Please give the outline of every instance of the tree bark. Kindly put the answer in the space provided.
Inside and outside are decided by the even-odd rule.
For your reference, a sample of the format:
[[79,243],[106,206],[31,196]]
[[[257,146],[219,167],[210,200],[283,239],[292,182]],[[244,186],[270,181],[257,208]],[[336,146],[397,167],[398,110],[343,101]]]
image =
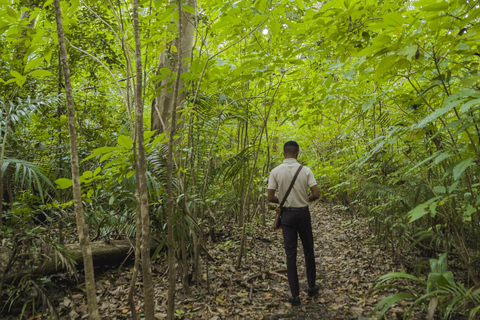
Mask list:
[[[3,175],[2,171],[3,163],[5,156],[6,143],[8,135],[9,125],[9,115],[11,107],[9,104],[5,104],[6,110],[5,122],[4,135],[2,141],[0,157],[0,227],[4,226],[3,225],[2,215],[3,213],[3,198],[4,190]],[[0,112],[4,112],[1,109]]]
[[142,90],[142,73],[140,29],[138,15],[138,0],[133,0],[133,23],[135,43],[135,57],[136,75],[135,98],[135,128],[136,146],[137,144],[135,159],[136,164],[137,192],[137,204],[140,208],[141,222],[141,245],[142,267],[145,307],[144,305],[145,319],[149,320],[153,320],[155,308],[154,292],[151,271],[150,246],[150,229],[148,199],[148,192],[146,174],[146,162],[144,141],[143,132],[143,114],[144,112]]
[[73,193],[79,242],[83,257],[84,265],[86,288],[89,316],[90,319],[99,319],[98,307],[97,305],[95,283],[92,255],[88,230],[88,226],[84,220],[84,215],[80,183],[79,164],[76,133],[76,125],[73,92],[71,82],[70,72],[64,34],[60,3],[60,0],[54,0],[55,13],[60,54],[65,83],[65,91],[66,95],[71,157],[71,165],[73,185]]
[[[177,62],[176,79],[173,92],[173,101],[171,105],[171,121],[169,141],[168,145],[167,164],[167,181],[168,223],[168,236],[167,241],[169,250],[168,251],[169,281],[167,304],[167,319],[174,320],[175,290],[176,275],[175,262],[175,249],[174,232],[173,228],[174,224],[174,209],[175,204],[173,192],[173,142],[176,131],[176,114],[181,73],[181,64]],[[178,38],[182,40],[182,14],[179,15],[178,28]],[[178,61],[181,61],[182,50],[181,41],[178,41],[177,54]],[[182,0],[178,0],[178,12],[182,13]]]
[[[158,65],[157,71],[157,75],[160,74],[160,69],[165,67],[173,71],[177,69],[179,63],[181,68],[181,74],[187,73],[190,67],[190,61],[192,56],[193,42],[195,31],[194,21],[192,21],[193,15],[182,10],[180,16],[185,19],[181,27],[182,37],[179,37],[172,41],[172,46],[161,54]],[[171,76],[156,85],[156,89],[162,88],[161,93],[152,101],[151,130],[155,130],[159,133],[170,130],[171,106],[174,99],[173,90],[169,90],[168,84],[171,80]],[[180,103],[186,98],[186,91],[182,91],[177,98]],[[188,0],[187,4],[196,9],[196,0]],[[173,45],[177,50],[177,59],[171,58],[174,53],[172,50]],[[179,91],[184,87],[184,83],[180,78],[179,83]]]
[[[132,240],[112,240],[107,242],[103,241],[95,241],[90,243],[92,254],[92,259],[95,265],[113,265],[119,264],[126,260],[132,249]],[[11,283],[17,277],[26,275],[37,276],[45,276],[62,272],[68,269],[65,264],[61,263],[62,259],[58,253],[52,252],[41,252],[42,261],[34,262],[35,268],[25,268],[17,267],[5,274],[4,283]],[[79,269],[83,267],[83,254],[79,243],[65,245],[65,254],[72,257],[76,268]],[[152,253],[160,243],[156,242],[151,244],[149,249]],[[0,257],[5,260],[8,260],[5,255],[9,253],[1,252]],[[3,273],[3,265],[0,274]]]

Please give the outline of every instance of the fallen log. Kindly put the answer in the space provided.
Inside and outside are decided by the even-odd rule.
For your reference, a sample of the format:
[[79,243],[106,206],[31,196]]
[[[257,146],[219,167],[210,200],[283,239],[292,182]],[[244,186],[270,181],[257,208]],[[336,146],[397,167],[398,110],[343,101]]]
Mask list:
[[[72,272],[83,267],[83,258],[79,243],[69,244],[64,245],[65,251],[43,252],[39,255],[43,258],[33,263],[34,267],[28,268],[13,268],[6,274],[3,282],[8,284],[13,282],[17,278],[27,275],[38,276],[45,276],[66,271]],[[116,265],[124,261],[130,257],[135,257],[132,253],[134,248],[134,241],[128,240],[113,240],[111,241],[99,241],[91,242],[92,255],[94,266]],[[151,251],[155,250],[159,244],[155,241],[151,242]]]

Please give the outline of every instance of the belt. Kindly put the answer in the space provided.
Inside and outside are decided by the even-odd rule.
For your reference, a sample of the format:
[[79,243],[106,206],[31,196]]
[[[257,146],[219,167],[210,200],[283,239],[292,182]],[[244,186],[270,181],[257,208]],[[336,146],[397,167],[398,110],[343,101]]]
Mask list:
[[282,210],[287,211],[298,211],[305,210],[309,208],[310,207],[306,206],[304,207],[286,207],[282,208]]

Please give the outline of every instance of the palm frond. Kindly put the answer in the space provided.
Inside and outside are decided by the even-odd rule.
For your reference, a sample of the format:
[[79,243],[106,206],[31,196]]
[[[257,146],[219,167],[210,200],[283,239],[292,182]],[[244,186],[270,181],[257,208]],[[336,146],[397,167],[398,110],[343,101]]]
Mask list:
[[226,160],[218,167],[211,173],[213,177],[223,176],[224,180],[229,180],[234,178],[248,161],[250,159],[254,152],[253,148],[249,146],[241,151],[235,155]]
[[53,184],[47,176],[43,169],[39,166],[31,162],[24,160],[12,158],[4,158],[2,168],[2,176],[9,174],[13,177],[15,183],[19,185],[20,188],[26,188],[32,190],[36,189],[39,193],[41,199],[44,200],[44,190],[41,183],[45,184],[53,190],[57,190]]

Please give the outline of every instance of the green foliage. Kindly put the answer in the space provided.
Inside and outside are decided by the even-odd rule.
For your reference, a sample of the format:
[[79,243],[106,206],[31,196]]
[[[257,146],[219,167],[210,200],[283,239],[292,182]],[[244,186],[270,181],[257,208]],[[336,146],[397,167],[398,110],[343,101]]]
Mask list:
[[10,312],[15,305],[21,305],[21,310],[19,316],[20,319],[29,314],[34,314],[42,312],[43,314],[47,314],[54,319],[58,317],[52,302],[48,296],[45,286],[48,284],[48,280],[39,280],[33,279],[27,276],[23,276],[16,281],[15,285],[7,285],[5,289],[8,293],[8,297],[2,307],[1,311],[6,311]]
[[[414,307],[420,305],[425,304],[428,300],[435,301],[428,306],[429,312],[432,316],[437,309],[442,313],[444,319],[451,319],[461,315],[468,315],[470,319],[475,319],[475,315],[479,308],[480,302],[480,289],[471,288],[467,290],[462,283],[457,283],[454,279],[453,273],[448,271],[447,258],[446,253],[440,255],[439,259],[430,259],[430,271],[426,281],[412,275],[404,273],[390,273],[380,277],[377,281],[376,290],[381,290],[386,288],[395,287],[411,291],[407,293],[400,292],[386,297],[378,303],[373,313],[380,311],[377,318],[382,319],[389,308],[399,301],[407,299],[414,300],[403,316],[404,319],[408,319]],[[427,292],[415,292],[415,286],[411,287],[407,285],[400,284],[396,284],[397,279],[407,279],[415,282]],[[389,281],[394,281],[393,284],[384,284]]]
[[[209,229],[211,234],[228,219],[257,221],[254,216],[266,210],[253,206],[264,199],[267,173],[282,160],[281,147],[286,140],[296,139],[302,148],[299,160],[312,168],[323,196],[348,212],[366,215],[378,243],[396,252],[414,247],[429,256],[434,252],[454,252],[464,265],[470,281],[478,283],[480,275],[480,217],[479,206],[480,164],[480,75],[478,66],[480,10],[475,2],[422,0],[413,2],[344,0],[319,1],[235,1],[200,1],[197,8],[184,7],[187,12],[195,13],[196,40],[188,70],[182,76],[186,98],[179,106],[180,125],[175,142],[175,188],[177,229],[186,226],[185,235]],[[62,2],[75,98],[83,194],[87,219],[98,237],[134,232],[134,168],[130,127],[132,87],[132,24],[129,6]],[[0,95],[3,129],[7,107],[16,111],[11,115],[12,129],[4,164],[7,185],[15,184],[13,197],[18,199],[25,188],[69,210],[72,204],[66,116],[62,97],[41,103],[30,103],[26,97],[62,91],[51,2],[23,4],[15,1],[0,5]],[[176,5],[158,1],[141,3],[142,61],[145,72],[145,123],[150,122],[150,103],[164,88],[158,84],[172,75],[172,69],[159,63],[162,55],[174,60],[177,13]],[[146,131],[149,196],[153,224],[163,233],[165,226],[165,135]],[[440,291],[454,279],[443,271],[432,271],[429,290]],[[401,294],[384,301],[379,310],[384,310],[406,296]],[[55,181],[59,189],[55,195],[48,181]],[[454,296],[465,296],[457,284]]]
[[[73,257],[65,248],[62,239],[68,236],[69,230],[59,231],[52,222],[65,219],[68,215],[56,202],[52,205],[39,205],[41,199],[27,191],[21,194],[17,196],[17,201],[11,203],[10,209],[4,215],[5,222],[0,231],[0,236],[2,240],[2,260],[0,264],[2,287],[0,311],[20,314],[20,317],[38,313],[47,314],[53,317],[57,317],[56,310],[50,300],[49,287],[55,285],[48,279],[38,277],[36,271],[45,261],[55,257],[56,264],[64,266],[69,276],[76,275]],[[17,276],[10,282],[4,283],[4,276],[12,277],[12,275]]]

